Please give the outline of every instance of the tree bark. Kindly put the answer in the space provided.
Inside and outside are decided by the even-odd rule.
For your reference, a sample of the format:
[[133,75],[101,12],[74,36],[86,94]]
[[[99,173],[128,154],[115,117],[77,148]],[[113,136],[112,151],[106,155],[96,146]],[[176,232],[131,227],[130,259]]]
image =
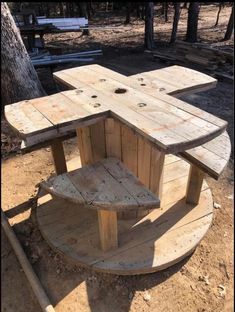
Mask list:
[[59,2],[60,14],[61,17],[65,16],[64,15],[64,7],[63,2]]
[[145,46],[148,50],[152,50],[154,47],[154,40],[153,23],[154,7],[154,3],[152,2],[148,2],[146,3],[145,16]]
[[214,27],[216,27],[218,25],[219,17],[221,10],[223,6],[223,3],[220,3],[219,5],[219,9],[217,15],[216,21]]
[[231,38],[233,30],[233,25],[234,27],[233,23],[234,17],[234,4],[233,4],[231,13],[230,18],[228,23],[226,32],[224,38],[224,40],[229,40]]
[[2,36],[1,53],[1,59],[2,63],[1,70],[1,97],[3,105],[25,100],[44,96],[46,94],[42,87],[32,63],[21,38],[18,28],[17,28],[7,5],[5,2],[1,2],[1,32]]
[[130,22],[130,18],[131,4],[130,2],[126,2],[126,17],[125,24],[129,24]]
[[165,22],[168,22],[168,2],[164,2],[164,12]]
[[179,19],[180,19],[181,8],[180,7],[180,2],[175,2],[174,5],[174,15],[173,26],[171,35],[171,39],[170,41],[171,43],[175,42],[177,33]]
[[199,2],[190,2],[188,13],[187,29],[186,40],[186,41],[191,42],[197,42],[197,37],[198,21],[199,13],[200,9]]

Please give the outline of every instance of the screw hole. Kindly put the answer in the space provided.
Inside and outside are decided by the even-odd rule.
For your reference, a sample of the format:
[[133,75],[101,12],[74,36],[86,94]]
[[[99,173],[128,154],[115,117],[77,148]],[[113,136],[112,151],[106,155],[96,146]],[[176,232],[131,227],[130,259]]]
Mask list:
[[139,107],[143,107],[147,105],[148,104],[142,103],[138,103],[137,106]]
[[141,86],[146,86],[146,84],[141,84]]
[[115,90],[115,93],[118,94],[122,94],[127,92],[127,90],[123,88],[119,88]]
[[92,95],[91,98],[97,98],[97,96],[96,95]]
[[84,91],[82,90],[76,90],[76,94],[82,93]]
[[101,106],[101,104],[100,103],[96,103],[92,106],[95,108]]
[[159,91],[164,91],[166,89],[164,88],[160,88]]

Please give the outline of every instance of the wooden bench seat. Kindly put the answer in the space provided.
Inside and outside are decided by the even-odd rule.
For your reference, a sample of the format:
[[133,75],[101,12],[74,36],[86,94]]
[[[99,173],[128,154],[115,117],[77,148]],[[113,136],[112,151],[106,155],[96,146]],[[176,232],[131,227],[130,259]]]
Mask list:
[[190,169],[186,193],[186,202],[193,204],[198,204],[202,186],[205,174],[209,175],[213,178],[217,180],[222,173],[226,166],[229,160],[231,152],[231,144],[230,139],[226,131],[219,136],[212,140],[198,147],[179,153],[180,157],[181,156],[190,163]]
[[149,190],[116,158],[106,158],[89,166],[85,166],[79,169],[59,175],[41,183],[41,187],[49,193],[53,195],[84,206],[84,208],[98,209],[99,227],[101,246],[104,251],[114,248],[118,246],[117,229],[117,212],[137,209],[151,209],[160,207],[160,200]]
[[160,203],[159,199],[150,191],[116,158],[106,158],[90,166],[85,166],[76,170],[56,176],[41,184],[42,187],[51,194],[68,200],[75,203],[83,205],[88,208],[100,210],[117,211],[121,211],[129,209],[149,209],[159,207]]
[[187,160],[192,164],[198,167],[213,178],[217,180],[220,176],[225,168],[229,160],[231,152],[231,144],[229,136],[226,130],[224,133],[212,140],[200,146],[188,150],[179,154],[181,156]]

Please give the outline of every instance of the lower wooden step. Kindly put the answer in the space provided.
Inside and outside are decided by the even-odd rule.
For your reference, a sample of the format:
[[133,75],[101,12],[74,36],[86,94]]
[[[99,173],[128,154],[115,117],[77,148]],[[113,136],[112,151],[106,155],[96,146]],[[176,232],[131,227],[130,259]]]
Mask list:
[[178,262],[193,252],[208,230],[212,221],[213,213],[213,204],[211,191],[204,180],[198,205],[185,204],[185,196],[188,174],[187,163],[174,157],[171,161],[166,161],[163,189],[163,204],[162,208],[154,210],[145,217],[128,220],[118,220],[119,248],[105,252],[100,249],[99,230],[97,211],[80,208],[75,204],[59,198],[53,198],[48,194],[40,197],[38,201],[37,216],[39,227],[43,236],[52,247],[77,263],[103,272],[124,275],[131,275],[149,273],[164,269]]

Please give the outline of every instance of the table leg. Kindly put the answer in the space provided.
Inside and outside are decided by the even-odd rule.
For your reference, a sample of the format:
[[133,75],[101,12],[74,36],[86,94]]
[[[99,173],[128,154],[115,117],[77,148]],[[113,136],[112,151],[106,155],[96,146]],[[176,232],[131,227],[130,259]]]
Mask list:
[[100,235],[101,247],[103,251],[107,251],[111,249],[116,248],[118,247],[118,243],[117,224],[117,213],[114,211],[99,210],[98,212],[99,230]]
[[67,168],[64,151],[63,146],[63,144],[61,140],[55,139],[51,145],[52,156],[53,158],[55,169],[57,175],[67,172]]
[[163,175],[164,168],[165,154],[164,152],[159,150],[154,147],[153,146],[151,152],[150,179],[150,189],[161,201],[162,195]]
[[191,164],[190,169],[188,180],[187,188],[186,193],[186,203],[194,204],[198,204],[201,192],[202,185],[204,176],[204,172],[194,165]]

